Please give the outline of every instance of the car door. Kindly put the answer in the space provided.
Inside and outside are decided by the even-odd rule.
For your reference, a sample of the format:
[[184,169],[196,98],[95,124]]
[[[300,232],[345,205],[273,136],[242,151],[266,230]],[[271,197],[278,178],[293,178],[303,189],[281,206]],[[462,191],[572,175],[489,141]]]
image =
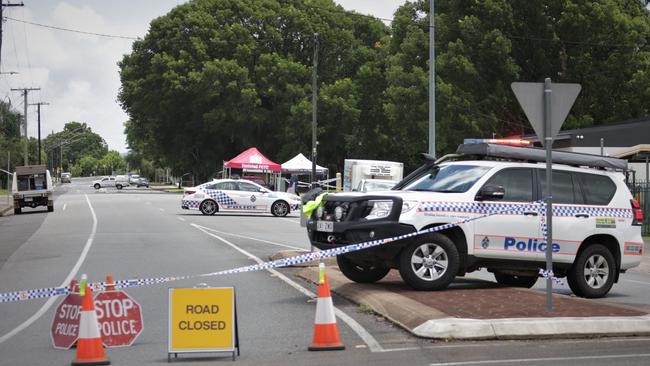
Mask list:
[[530,204],[536,199],[533,168],[505,168],[492,176],[481,188],[488,186],[500,186],[504,188],[505,192],[503,199],[477,202],[477,206],[483,206],[487,212],[496,210],[500,211],[510,208],[523,208],[522,212],[516,213],[511,212],[496,214],[474,221],[474,236],[471,241],[475,256],[488,258],[529,260],[537,257],[537,253],[540,249],[538,238],[540,226],[539,210]]
[[218,203],[220,211],[240,211],[240,204],[238,198],[238,190],[237,183],[230,181],[221,182],[207,186],[204,190],[209,197],[213,198]]
[[264,193],[261,191],[263,188],[257,185],[251,183],[245,182],[238,182],[239,188],[239,196],[241,199],[241,204],[246,207],[246,210],[253,211],[266,211],[270,204],[269,202],[270,198],[268,193]]
[[107,186],[110,187],[115,187],[116,183],[115,177],[109,177],[108,181],[107,182]]

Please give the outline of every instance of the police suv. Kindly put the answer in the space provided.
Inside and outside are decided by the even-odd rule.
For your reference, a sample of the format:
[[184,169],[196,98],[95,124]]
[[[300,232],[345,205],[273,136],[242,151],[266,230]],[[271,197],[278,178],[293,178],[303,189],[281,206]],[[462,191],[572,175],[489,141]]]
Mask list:
[[343,274],[354,282],[367,283],[380,280],[393,268],[397,268],[406,283],[418,290],[436,290],[445,288],[455,277],[484,268],[493,273],[498,283],[511,286],[532,287],[537,281],[539,269],[545,268],[545,251],[550,244],[553,255],[553,270],[556,277],[566,277],[571,290],[578,296],[593,298],[605,296],[622,273],[639,264],[643,251],[641,231],[643,212],[628,190],[621,172],[627,168],[626,160],[591,155],[554,151],[553,156],[552,191],[553,239],[551,244],[544,243],[545,217],[541,201],[548,196],[545,177],[545,150],[488,144],[467,144],[459,146],[457,153],[435,161],[429,156],[425,164],[401,181],[393,190],[382,192],[329,194],[307,222],[308,235],[313,245],[321,249],[329,249],[356,243],[396,237],[445,225],[443,230],[416,235],[400,240],[387,240],[385,244],[337,256],[337,263]]

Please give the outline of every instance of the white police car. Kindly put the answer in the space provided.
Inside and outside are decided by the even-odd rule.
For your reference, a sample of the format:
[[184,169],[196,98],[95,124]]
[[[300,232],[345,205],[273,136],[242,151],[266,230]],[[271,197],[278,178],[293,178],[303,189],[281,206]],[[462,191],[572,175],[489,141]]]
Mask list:
[[300,210],[301,204],[300,197],[294,194],[279,192],[274,192],[251,181],[238,179],[217,179],[192,188],[186,188],[181,203],[181,209],[199,210],[205,215],[212,215],[218,212],[269,212],[275,216],[283,217],[292,211]]
[[[453,157],[456,161],[429,161],[398,184],[394,190],[386,192],[329,194],[307,223],[308,235],[313,245],[321,249],[326,249],[404,235],[448,224],[456,224],[439,231],[393,241],[367,249],[337,256],[337,261],[342,273],[355,282],[375,282],[384,277],[391,268],[397,268],[405,282],[418,290],[433,290],[445,288],[457,276],[484,268],[493,273],[498,283],[532,288],[538,278],[538,271],[545,268],[544,216],[539,202],[546,197],[544,151],[538,149],[479,144],[461,146]],[[553,183],[553,270],[556,277],[566,277],[570,287],[576,295],[586,297],[601,297],[607,294],[621,273],[639,264],[643,251],[641,228],[643,213],[626,186],[623,175],[618,171],[627,168],[624,160],[581,154],[554,152]]]

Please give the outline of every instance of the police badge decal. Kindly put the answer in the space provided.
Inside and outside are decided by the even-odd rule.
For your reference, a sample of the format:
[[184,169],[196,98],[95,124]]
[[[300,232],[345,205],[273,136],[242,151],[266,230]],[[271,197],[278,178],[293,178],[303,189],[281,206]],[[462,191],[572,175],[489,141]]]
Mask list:
[[481,241],[481,245],[483,249],[487,249],[489,247],[490,241],[488,237],[487,236]]

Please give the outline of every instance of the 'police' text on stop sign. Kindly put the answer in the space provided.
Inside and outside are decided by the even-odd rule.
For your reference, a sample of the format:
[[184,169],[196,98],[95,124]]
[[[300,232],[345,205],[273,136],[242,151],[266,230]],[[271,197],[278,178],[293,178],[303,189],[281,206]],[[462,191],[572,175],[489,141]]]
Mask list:
[[103,342],[106,347],[115,347],[131,345],[135,339],[140,333],[143,327],[142,317],[140,305],[131,298],[125,292],[119,291],[117,292],[106,292],[98,294],[94,301],[95,308],[97,315]]

